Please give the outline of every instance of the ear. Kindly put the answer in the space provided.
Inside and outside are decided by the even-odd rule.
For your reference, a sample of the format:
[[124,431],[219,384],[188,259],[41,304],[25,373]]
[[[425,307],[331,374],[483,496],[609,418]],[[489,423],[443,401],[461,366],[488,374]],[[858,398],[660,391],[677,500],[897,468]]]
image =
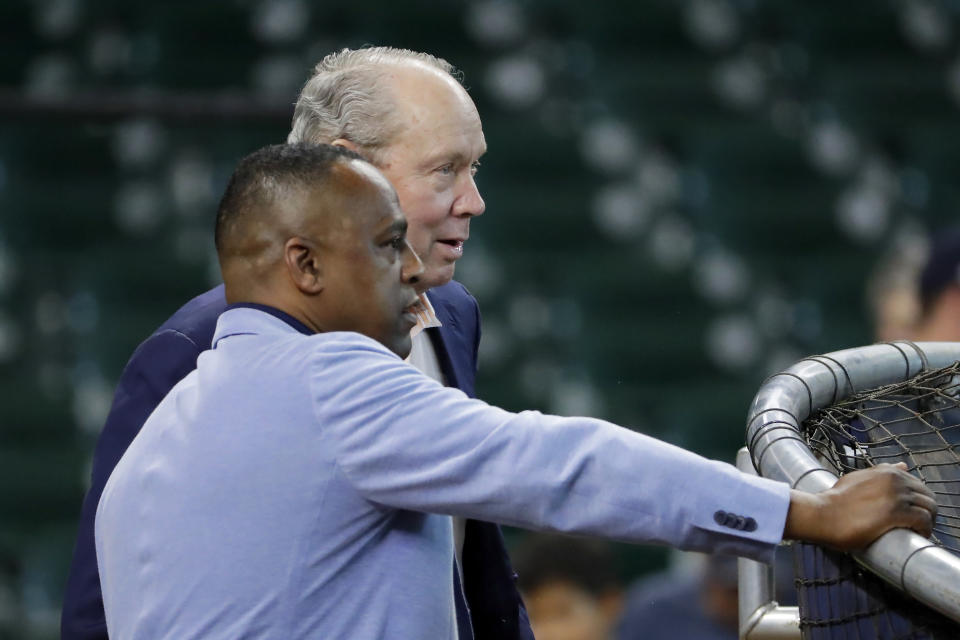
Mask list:
[[306,295],[315,295],[321,292],[324,286],[322,266],[320,256],[315,244],[303,238],[295,236],[287,240],[284,245],[284,259],[287,271],[292,281],[299,291]]
[[331,146],[336,146],[345,148],[356,153],[360,153],[360,149],[356,144],[349,140],[343,138],[339,138],[331,142]]

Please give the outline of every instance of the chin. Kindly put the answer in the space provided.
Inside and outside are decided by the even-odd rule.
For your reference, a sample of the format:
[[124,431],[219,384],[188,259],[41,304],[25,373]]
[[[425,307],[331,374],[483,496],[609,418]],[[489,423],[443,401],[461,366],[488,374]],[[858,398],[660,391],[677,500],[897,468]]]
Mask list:
[[431,288],[441,286],[447,284],[453,279],[455,272],[455,265],[452,263],[448,263],[441,266],[433,267],[421,278],[421,284],[416,287],[417,291],[421,293]]
[[409,331],[401,338],[396,339],[387,347],[402,359],[406,359],[409,355],[412,349],[412,341],[409,335]]

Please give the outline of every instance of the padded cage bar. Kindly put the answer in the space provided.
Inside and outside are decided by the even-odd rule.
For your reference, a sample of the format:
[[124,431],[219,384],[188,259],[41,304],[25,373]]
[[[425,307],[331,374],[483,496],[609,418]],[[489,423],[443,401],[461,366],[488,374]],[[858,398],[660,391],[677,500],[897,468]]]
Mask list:
[[[945,367],[960,360],[960,343],[926,343],[895,342],[839,351],[803,359],[786,370],[771,377],[762,385],[749,410],[746,437],[752,463],[761,476],[789,483],[794,488],[814,493],[829,489],[838,478],[821,465],[800,434],[800,426],[812,413],[860,391],[906,380],[923,371]],[[859,563],[888,582],[952,620],[960,622],[960,557],[907,529],[896,529],[885,534],[864,551],[853,555]]]

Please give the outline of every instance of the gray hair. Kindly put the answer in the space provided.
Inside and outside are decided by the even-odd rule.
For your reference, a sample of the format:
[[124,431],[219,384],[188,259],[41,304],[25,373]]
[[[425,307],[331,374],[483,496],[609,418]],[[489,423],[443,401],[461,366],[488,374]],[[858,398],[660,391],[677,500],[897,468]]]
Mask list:
[[398,131],[399,125],[392,116],[395,105],[384,78],[393,65],[416,62],[430,66],[448,74],[459,81],[459,74],[453,66],[445,60],[426,53],[390,47],[369,47],[356,50],[346,49],[327,55],[316,66],[313,74],[303,87],[296,104],[288,143],[330,143],[339,138],[352,141],[371,162],[379,164],[379,152],[389,144]]

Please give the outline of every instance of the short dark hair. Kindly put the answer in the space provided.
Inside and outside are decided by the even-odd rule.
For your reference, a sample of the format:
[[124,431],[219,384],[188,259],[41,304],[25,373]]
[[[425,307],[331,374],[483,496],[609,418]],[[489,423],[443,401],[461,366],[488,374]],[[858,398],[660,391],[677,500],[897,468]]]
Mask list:
[[948,287],[960,284],[960,226],[946,229],[941,229],[932,234],[930,252],[919,279],[919,295],[923,315],[928,314],[939,297]]
[[579,587],[596,598],[622,586],[614,565],[613,556],[609,544],[601,541],[551,534],[528,534],[511,555],[518,574],[518,585],[521,591],[529,593],[551,582],[567,582]]
[[245,217],[289,193],[291,189],[315,188],[323,184],[335,163],[363,158],[358,154],[343,147],[324,144],[278,144],[261,148],[242,159],[230,179],[218,208],[215,227],[215,244],[219,254],[227,247],[229,234]]

